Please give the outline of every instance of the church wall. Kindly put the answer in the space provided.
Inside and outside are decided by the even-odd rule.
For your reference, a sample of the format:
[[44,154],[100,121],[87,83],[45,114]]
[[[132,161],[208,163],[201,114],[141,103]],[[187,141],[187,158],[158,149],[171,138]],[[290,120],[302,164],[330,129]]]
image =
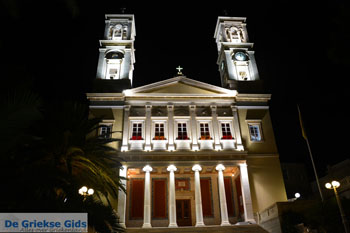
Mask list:
[[[278,153],[276,144],[269,112],[267,109],[239,109],[238,111],[242,135],[242,139],[244,147],[250,154],[255,153],[263,153],[276,154]],[[260,142],[251,142],[250,137],[248,126],[248,122],[261,122],[261,127],[263,140]]]
[[114,133],[113,134],[113,138],[117,139],[121,139],[117,141],[115,143],[114,141],[113,147],[119,150],[121,146],[122,135],[123,127],[123,109],[113,109],[114,122],[113,125],[113,132],[116,132]]
[[283,201],[287,201],[287,197],[286,195],[280,162],[278,157],[274,157],[250,158],[248,156],[247,162],[251,193],[253,205],[253,209],[254,213],[262,211],[276,202]]

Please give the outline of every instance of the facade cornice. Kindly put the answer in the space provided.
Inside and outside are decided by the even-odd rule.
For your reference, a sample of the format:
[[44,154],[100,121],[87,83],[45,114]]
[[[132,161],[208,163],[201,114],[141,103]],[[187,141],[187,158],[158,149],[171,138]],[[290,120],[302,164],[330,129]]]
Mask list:
[[100,46],[130,46],[130,44],[132,48],[134,41],[132,40],[99,40]]
[[153,151],[149,152],[137,151],[130,151],[126,152],[122,152],[118,153],[118,156],[126,161],[131,162],[143,161],[154,162],[161,162],[168,161],[166,162],[177,161],[181,161],[189,163],[196,161],[206,161],[211,162],[209,161],[215,162],[219,161],[246,160],[247,156],[247,151],[177,151],[170,152],[162,151],[164,152]]
[[270,100],[271,98],[271,94],[242,94],[238,93],[236,98],[237,102],[243,101],[250,102],[266,102]]

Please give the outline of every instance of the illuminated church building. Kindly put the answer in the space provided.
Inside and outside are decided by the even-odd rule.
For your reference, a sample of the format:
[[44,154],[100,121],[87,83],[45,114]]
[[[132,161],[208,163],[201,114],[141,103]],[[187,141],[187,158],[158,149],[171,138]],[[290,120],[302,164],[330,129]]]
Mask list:
[[108,137],[108,132],[113,132],[112,137],[119,140],[112,143],[123,160],[124,169],[120,170],[120,175],[129,178],[125,183],[127,194],[121,192],[115,205],[122,225],[130,229],[137,227],[147,228],[191,226],[195,227],[244,225],[259,223],[262,212],[278,201],[287,201],[279,158],[270,118],[268,102],[271,98],[271,94],[261,94],[259,76],[254,56],[253,45],[249,40],[245,22],[247,18],[235,17],[218,17],[214,36],[217,44],[219,69],[222,87],[215,86],[189,78],[183,75],[179,66],[177,76],[140,87],[132,88],[133,74],[135,59],[135,20],[133,15],[106,15],[104,39],[100,43],[96,82],[94,91],[87,93],[90,103],[91,115],[98,117],[103,116],[103,122],[98,134]]

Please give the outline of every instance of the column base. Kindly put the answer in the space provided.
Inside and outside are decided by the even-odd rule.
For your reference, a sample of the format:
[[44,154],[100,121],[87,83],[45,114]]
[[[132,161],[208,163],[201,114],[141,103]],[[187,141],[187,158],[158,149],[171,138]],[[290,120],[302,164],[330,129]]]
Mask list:
[[124,152],[128,151],[128,145],[124,145],[121,147],[121,151]]
[[175,223],[171,223],[171,225],[170,223],[168,227],[171,228],[177,228],[179,226]]
[[[253,224],[253,223],[249,221],[250,222],[239,222],[234,225],[239,225],[237,226],[242,225],[248,225]],[[255,220],[254,223],[255,225]]]
[[122,228],[126,229],[126,224],[124,223],[119,223],[119,224]]
[[194,151],[198,151],[199,149],[199,148],[198,144],[192,144],[192,150]]
[[174,144],[170,145],[169,143],[168,147],[168,151],[174,151],[175,149],[175,148]]
[[240,151],[244,151],[244,146],[241,144],[237,144],[237,150]]
[[144,223],[142,227],[143,228],[152,228],[152,225],[149,223]]
[[195,227],[204,227],[206,225],[202,222],[200,223],[196,223]]
[[218,150],[216,151],[221,150],[222,150],[222,148],[221,144],[215,144],[215,150]]
[[151,151],[152,150],[151,145],[145,145],[144,150],[147,151]]
[[232,225],[228,222],[223,222],[222,221],[221,226],[230,226]]
[[248,219],[244,222],[248,222],[250,224],[256,224],[256,223],[255,219]]

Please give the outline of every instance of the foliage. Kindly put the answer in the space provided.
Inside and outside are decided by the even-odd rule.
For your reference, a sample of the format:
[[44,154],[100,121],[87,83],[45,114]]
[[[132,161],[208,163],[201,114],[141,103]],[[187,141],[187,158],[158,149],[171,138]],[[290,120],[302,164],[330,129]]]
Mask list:
[[[91,133],[96,131],[100,119],[88,119],[88,104],[72,101],[44,101],[37,95],[26,89],[10,90],[2,95],[0,99],[2,107],[0,117],[0,128],[2,133],[0,143],[0,176],[2,189],[0,203],[0,211],[33,212],[54,212],[87,211],[89,215],[89,225],[99,232],[119,232],[123,229],[118,225],[117,216],[113,211],[111,200],[117,198],[118,189],[125,190],[118,175],[121,164],[115,149],[106,145],[114,140],[112,139],[99,138]],[[83,185],[94,188],[95,193],[93,198],[83,199],[78,193],[78,189]]]

